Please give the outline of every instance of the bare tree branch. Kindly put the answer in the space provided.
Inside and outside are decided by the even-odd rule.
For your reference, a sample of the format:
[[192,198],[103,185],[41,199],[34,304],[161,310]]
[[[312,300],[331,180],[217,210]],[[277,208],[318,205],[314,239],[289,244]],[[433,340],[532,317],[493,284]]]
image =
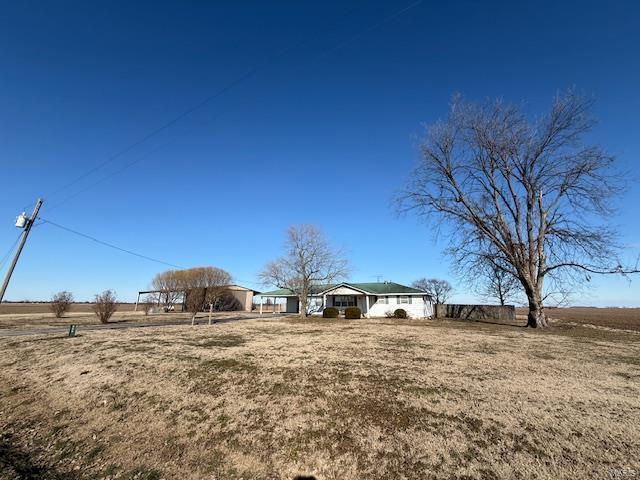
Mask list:
[[412,282],[413,287],[426,292],[432,297],[436,304],[444,304],[450,297],[453,292],[453,288],[448,281],[439,279],[429,279],[423,278]]
[[529,120],[519,107],[498,101],[476,104],[463,101],[460,97],[453,97],[448,118],[426,127],[426,135],[421,147],[422,157],[406,189],[398,200],[400,212],[416,211],[421,216],[450,224],[452,232],[448,249],[458,272],[469,278],[477,278],[482,272],[517,280],[529,303],[528,326],[547,326],[542,303],[548,294],[545,288],[545,279],[554,283],[553,292],[564,292],[581,281],[576,272],[625,275],[639,272],[637,267],[625,267],[620,260],[616,232],[607,224],[613,211],[611,200],[622,191],[622,178],[613,169],[615,159],[598,146],[583,144],[583,137],[595,124],[590,114],[592,101],[570,91],[556,97],[549,113],[536,120]]
[[288,289],[295,293],[298,297],[300,302],[300,313],[303,318],[308,315],[308,296],[313,293],[314,287],[329,284],[346,277],[349,270],[349,266],[342,252],[334,249],[329,245],[321,231],[312,225],[295,225],[288,228],[284,256],[266,265],[260,275],[262,282],[266,285],[274,285],[279,288]]

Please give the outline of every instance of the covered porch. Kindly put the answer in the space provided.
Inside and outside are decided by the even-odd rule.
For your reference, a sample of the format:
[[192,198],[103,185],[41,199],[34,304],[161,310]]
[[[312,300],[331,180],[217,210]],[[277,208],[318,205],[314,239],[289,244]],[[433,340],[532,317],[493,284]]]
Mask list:
[[376,302],[376,297],[368,294],[366,292],[358,290],[352,287],[343,286],[339,286],[335,288],[322,293],[322,302],[323,308],[330,307],[337,308],[342,314],[347,307],[356,307],[360,309],[363,316],[368,317],[370,306]]
[[[323,291],[318,291],[308,297],[308,313],[312,315],[317,314],[321,314],[326,307],[336,307],[342,314],[347,307],[356,307],[360,309],[363,316],[367,317],[370,310],[370,306],[376,302],[376,296],[368,294],[369,293],[347,286],[339,286]],[[259,309],[261,314],[266,310],[263,306],[268,298],[270,303],[282,307],[277,309],[278,313],[286,313],[295,314],[300,313],[300,303],[297,295],[285,290],[278,290],[261,294],[261,300],[259,305]]]

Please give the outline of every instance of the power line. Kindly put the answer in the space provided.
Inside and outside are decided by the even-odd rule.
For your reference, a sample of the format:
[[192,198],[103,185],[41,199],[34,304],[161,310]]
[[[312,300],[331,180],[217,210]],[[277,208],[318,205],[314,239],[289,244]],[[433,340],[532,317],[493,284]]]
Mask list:
[[[269,65],[285,53],[307,42],[299,41],[293,45],[279,50],[249,70],[214,93],[167,122],[108,158],[48,195],[47,199],[74,185],[118,158],[124,155],[140,145],[176,124],[186,117],[190,115],[244,82]],[[418,0],[402,8],[387,16],[377,23],[362,30],[318,54],[316,59],[327,55],[331,52],[339,49],[407,12],[422,3],[424,0]],[[133,161],[127,164],[122,168],[104,177],[88,187],[65,198],[50,208],[55,208],[90,189],[97,184],[101,183],[124,171],[169,144],[170,141]]]
[[384,18],[379,22],[364,29],[358,32],[352,36],[328,49],[319,55],[319,57],[325,56],[332,52],[340,49],[357,39],[378,28],[409,11],[423,2],[423,0],[418,0],[413,3]]
[[43,222],[39,226],[43,223],[49,224],[66,231],[85,238],[107,247],[112,248],[125,253],[157,263],[180,269],[184,269],[184,267],[138,253],[132,251],[115,245],[98,239],[92,236],[80,232],[43,218],[39,219]]
[[77,183],[93,173],[99,170],[116,159],[122,156],[177,123],[184,118],[208,104],[209,102],[222,95],[252,76],[260,70],[264,65],[253,68],[237,79],[226,85],[215,93],[193,106],[183,112],[166,123],[155,129],[143,137],[124,148],[97,165],[56,190],[47,196],[49,198]]
[[123,172],[129,168],[147,158],[176,140],[177,136],[171,140],[157,147],[126,164],[119,169],[111,173],[68,196],[48,208],[48,212],[59,207],[74,198],[104,182],[117,175]]
[[17,237],[16,239],[10,248],[0,261],[0,270],[2,269],[7,261],[10,257],[17,245],[19,241],[22,234],[22,231]]
[[[40,226],[44,224],[49,224],[63,230],[93,241],[104,246],[106,246],[131,255],[178,269],[185,269],[186,267],[177,265],[129,250],[104,241],[98,239],[94,237],[69,228],[52,221],[40,217],[39,219],[41,223],[35,224],[34,227]],[[259,282],[251,281],[243,279],[234,279],[242,283],[259,284]]]

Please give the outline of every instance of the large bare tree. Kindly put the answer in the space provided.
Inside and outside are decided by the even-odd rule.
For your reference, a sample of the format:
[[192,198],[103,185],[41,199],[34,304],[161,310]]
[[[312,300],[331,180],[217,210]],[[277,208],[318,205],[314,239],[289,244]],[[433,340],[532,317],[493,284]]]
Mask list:
[[305,318],[309,314],[308,301],[309,295],[313,293],[313,288],[322,285],[326,285],[345,278],[349,270],[348,262],[343,257],[343,253],[331,247],[320,230],[312,225],[297,225],[289,227],[285,244],[285,255],[272,262],[268,263],[260,274],[260,278],[265,285],[274,285],[279,288],[288,289],[295,293],[299,300],[301,317]]
[[639,271],[621,266],[615,231],[609,227],[608,221],[612,213],[611,201],[621,190],[620,178],[613,169],[614,158],[598,146],[585,143],[585,136],[593,126],[590,100],[570,91],[555,97],[549,113],[530,121],[521,107],[497,101],[473,104],[454,96],[447,119],[426,127],[426,135],[421,146],[421,160],[400,200],[401,210],[413,209],[421,215],[433,216],[449,225],[449,253],[460,270],[477,276],[476,266],[490,262],[518,279],[527,298],[529,309],[527,326],[548,326],[543,306],[545,287],[549,282],[561,289],[588,280],[591,274],[624,274]]

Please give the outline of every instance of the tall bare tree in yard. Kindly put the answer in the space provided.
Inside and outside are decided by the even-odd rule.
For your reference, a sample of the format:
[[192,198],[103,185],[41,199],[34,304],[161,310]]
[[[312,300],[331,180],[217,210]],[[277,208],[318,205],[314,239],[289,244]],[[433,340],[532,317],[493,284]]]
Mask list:
[[308,315],[308,297],[313,291],[313,287],[329,284],[345,278],[348,273],[349,269],[347,260],[343,258],[342,252],[331,247],[320,230],[312,225],[295,225],[288,228],[285,244],[285,255],[267,264],[260,274],[260,278],[265,285],[274,285],[280,288],[292,290],[298,297],[300,306],[300,316],[304,318]]
[[451,284],[448,281],[439,279],[430,279],[422,278],[412,283],[412,287],[425,291],[432,297],[436,304],[444,304],[450,297],[453,291]]
[[591,101],[570,91],[556,97],[549,112],[540,118],[529,120],[520,107],[498,101],[475,105],[454,97],[447,119],[428,126],[421,148],[421,160],[400,200],[401,210],[416,210],[420,215],[433,216],[450,225],[448,252],[460,270],[471,276],[477,275],[477,266],[490,262],[518,280],[528,301],[529,309],[527,326],[547,326],[543,303],[548,282],[562,289],[588,279],[591,274],[616,274],[637,273],[637,268],[624,268],[618,258],[620,250],[615,244],[616,234],[607,224],[612,211],[611,201],[621,190],[620,178],[613,170],[614,158],[598,146],[585,143],[584,138],[594,124],[590,115]]

